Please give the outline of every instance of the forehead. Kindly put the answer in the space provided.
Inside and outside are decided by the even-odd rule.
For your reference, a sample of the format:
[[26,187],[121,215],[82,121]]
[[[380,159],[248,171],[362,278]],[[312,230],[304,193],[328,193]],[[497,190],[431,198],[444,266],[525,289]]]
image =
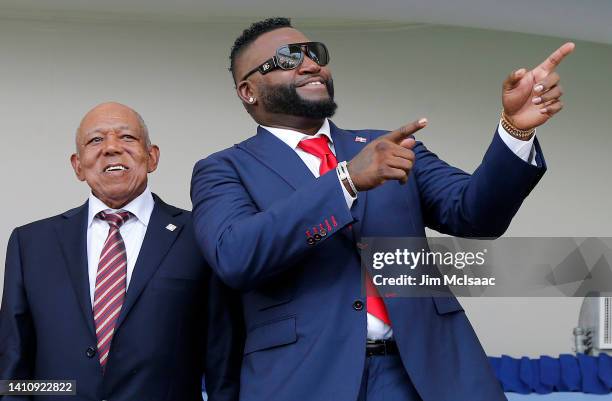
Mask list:
[[264,62],[275,54],[277,48],[285,44],[305,42],[310,40],[301,32],[293,28],[280,28],[275,30],[265,33],[260,36],[252,43],[247,47],[242,56],[242,67],[250,69]]
[[97,130],[102,131],[113,129],[128,129],[135,132],[139,131],[139,120],[133,111],[125,107],[113,106],[106,106],[92,109],[83,119],[80,125],[80,130],[81,134],[87,134]]

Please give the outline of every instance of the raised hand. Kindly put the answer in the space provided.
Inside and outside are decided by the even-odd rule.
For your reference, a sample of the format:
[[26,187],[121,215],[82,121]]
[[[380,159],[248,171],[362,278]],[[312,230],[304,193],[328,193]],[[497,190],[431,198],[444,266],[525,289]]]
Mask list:
[[556,50],[539,65],[530,71],[522,68],[510,74],[503,83],[502,100],[503,109],[509,121],[517,128],[524,130],[529,130],[541,125],[562,109],[563,105],[559,98],[564,92],[559,84],[560,76],[554,71],[562,60],[573,51],[575,47],[574,43],[568,42]]
[[408,137],[427,125],[427,119],[422,118],[378,138],[370,143],[348,163],[348,172],[357,190],[364,191],[377,187],[389,180],[397,180],[403,183],[407,182],[409,173],[413,166],[415,159],[415,155],[412,149],[416,143],[414,139]]

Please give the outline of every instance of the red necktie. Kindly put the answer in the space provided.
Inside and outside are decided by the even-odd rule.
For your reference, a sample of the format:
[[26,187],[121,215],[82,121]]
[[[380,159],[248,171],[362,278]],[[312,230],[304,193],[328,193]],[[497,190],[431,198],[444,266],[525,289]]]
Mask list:
[[[306,139],[299,142],[298,147],[306,152],[318,157],[321,161],[318,174],[322,175],[337,167],[337,160],[330,148],[328,144],[328,137],[323,134],[322,136],[310,139]],[[374,294],[372,295],[367,295],[367,312],[373,315],[390,326],[390,321],[387,310],[383,301],[376,289],[370,280],[366,280],[366,294]]]
[[126,289],[127,259],[125,245],[120,232],[120,228],[130,217],[129,212],[109,213],[100,212],[97,217],[109,223],[109,232],[101,253],[96,279],[96,285],[94,293],[94,304],[93,309],[96,332],[98,356],[103,372],[108,359],[110,347],[116,324],[125,297]]

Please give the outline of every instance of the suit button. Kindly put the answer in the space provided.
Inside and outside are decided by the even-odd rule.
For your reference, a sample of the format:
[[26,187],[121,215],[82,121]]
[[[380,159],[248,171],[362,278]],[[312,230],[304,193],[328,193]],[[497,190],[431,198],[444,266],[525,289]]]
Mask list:
[[86,354],[88,358],[93,358],[95,356],[97,351],[95,347],[88,347],[86,351]]
[[327,235],[327,231],[323,229],[322,228],[319,232],[321,237],[325,237]]
[[315,240],[313,237],[309,237],[307,238],[307,242],[310,246],[311,245],[315,244],[316,241]]
[[323,238],[322,237],[321,235],[317,233],[318,234],[314,234],[313,238],[317,241],[319,241]]
[[352,305],[354,310],[359,311],[361,311],[363,309],[364,305],[362,301],[360,300],[355,300]]

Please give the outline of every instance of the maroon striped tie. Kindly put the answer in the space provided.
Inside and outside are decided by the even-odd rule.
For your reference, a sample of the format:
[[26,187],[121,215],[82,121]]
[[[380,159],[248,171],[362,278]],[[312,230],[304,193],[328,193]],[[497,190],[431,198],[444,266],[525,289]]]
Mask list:
[[94,304],[93,309],[97,340],[97,346],[99,359],[103,372],[106,365],[117,319],[124,301],[126,290],[127,260],[125,245],[120,232],[120,228],[130,217],[130,212],[108,213],[101,212],[96,216],[109,224],[109,232],[101,253],[96,279],[96,285],[94,293]]

